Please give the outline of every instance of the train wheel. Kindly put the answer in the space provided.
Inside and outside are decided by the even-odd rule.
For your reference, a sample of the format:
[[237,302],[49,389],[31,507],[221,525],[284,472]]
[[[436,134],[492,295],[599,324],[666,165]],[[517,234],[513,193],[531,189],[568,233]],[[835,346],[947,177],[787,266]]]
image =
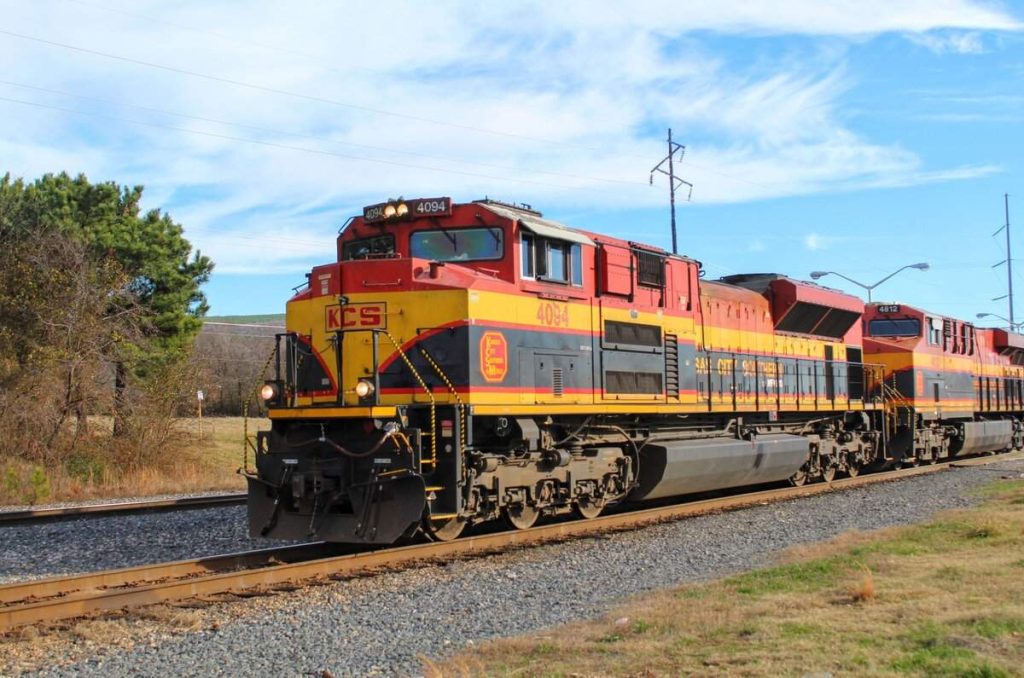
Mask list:
[[847,469],[847,473],[849,477],[853,478],[858,476],[861,471],[861,467],[860,463],[856,462],[848,462]]
[[596,501],[591,497],[580,497],[575,504],[575,511],[582,519],[592,519],[600,515],[604,508],[603,504]]
[[792,486],[799,487],[805,485],[808,479],[807,473],[803,469],[799,469],[794,475],[790,477],[789,481]]
[[507,506],[504,510],[504,515],[507,522],[513,527],[517,529],[523,530],[531,528],[536,523],[540,516],[540,512],[537,508],[523,504],[513,506]]
[[467,526],[467,521],[461,520],[457,518],[453,518],[441,521],[436,520],[432,521],[429,516],[424,518],[424,531],[432,540],[442,542],[452,541],[460,536]]
[[835,479],[836,473],[836,466],[832,464],[827,464],[822,466],[822,477],[825,482],[831,482]]

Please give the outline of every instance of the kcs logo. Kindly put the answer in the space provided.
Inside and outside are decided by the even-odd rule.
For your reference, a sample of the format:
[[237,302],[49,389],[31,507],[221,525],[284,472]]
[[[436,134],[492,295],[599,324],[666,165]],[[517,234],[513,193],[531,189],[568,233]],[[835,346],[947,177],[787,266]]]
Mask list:
[[481,337],[479,348],[481,374],[488,383],[497,383],[503,381],[508,371],[508,345],[506,339],[500,332],[492,331],[486,331]]
[[358,303],[330,306],[325,309],[326,315],[326,330],[329,332],[342,329],[386,329],[387,323],[387,312],[386,303],[380,302],[372,303]]

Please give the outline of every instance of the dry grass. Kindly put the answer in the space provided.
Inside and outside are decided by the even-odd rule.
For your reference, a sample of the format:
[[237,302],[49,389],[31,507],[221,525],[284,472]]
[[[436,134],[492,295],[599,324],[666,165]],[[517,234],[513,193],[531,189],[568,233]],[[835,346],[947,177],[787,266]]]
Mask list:
[[[26,463],[8,460],[0,470],[0,504],[19,504],[181,493],[208,491],[239,491],[245,488],[244,478],[235,472],[243,464],[243,417],[203,417],[201,428],[197,418],[182,419],[177,422],[180,441],[173,458],[158,459],[152,466],[124,471],[104,462],[102,458],[89,459],[78,465],[56,469],[40,469]],[[249,418],[247,426],[250,437],[257,430],[269,428],[269,420]],[[90,421],[90,428],[98,432],[110,431],[110,418],[96,418]]]
[[488,643],[439,664],[425,663],[427,676],[623,676],[712,675],[766,676],[785,675],[896,675],[999,676],[1022,675],[1024,664],[1024,483],[1001,481],[983,508],[948,514],[929,524],[872,534],[854,533],[827,543],[790,551],[780,565],[707,584],[691,586],[635,600],[598,620],[550,630],[543,634]]
[[49,626],[43,625],[24,627],[0,636],[0,676],[19,675],[25,672],[52,671],[59,666],[146,644],[153,644],[186,633],[192,633],[207,629],[214,631],[219,627],[210,611],[181,608],[167,604],[158,605],[121,612],[112,611],[100,617],[74,620]]
[[876,596],[876,590],[873,575],[870,569],[864,565],[863,570],[863,580],[857,585],[851,588],[850,595],[852,602],[861,603],[867,602],[873,600]]

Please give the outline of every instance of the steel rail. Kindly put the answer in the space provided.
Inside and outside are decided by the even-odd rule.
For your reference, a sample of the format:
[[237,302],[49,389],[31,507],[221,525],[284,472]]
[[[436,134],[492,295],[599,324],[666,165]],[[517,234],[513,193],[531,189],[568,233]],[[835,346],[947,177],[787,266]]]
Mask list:
[[110,570],[14,582],[0,585],[0,605],[32,600],[37,601],[52,598],[76,595],[83,591],[122,587],[177,578],[186,578],[218,572],[255,568],[322,557],[329,554],[352,553],[360,549],[351,545],[315,542],[311,543],[270,548]]
[[175,510],[190,510],[229,505],[243,505],[246,500],[246,493],[231,493],[226,494],[179,498],[78,505],[74,506],[6,511],[0,510],[0,527],[9,525],[30,524],[88,517],[103,517]]
[[[500,552],[511,548],[566,540],[676,520],[686,517],[805,497],[944,471],[951,467],[952,461],[796,487],[780,488],[606,515],[587,520],[561,522],[530,528],[462,538],[454,541],[420,544],[234,571],[202,574],[193,569],[187,578],[153,581],[161,565],[150,566],[150,581],[134,587],[131,570],[113,570],[79,577],[80,590],[44,600],[23,600],[0,606],[0,632],[35,623],[77,617],[97,612],[265,587],[269,588],[316,579],[339,579],[382,568],[390,568]],[[983,465],[999,461],[1024,459],[1024,455],[1016,453],[955,461],[958,467]],[[17,586],[31,593],[31,582],[0,587],[0,598],[9,586]],[[122,582],[110,588],[103,588],[105,581]],[[188,569],[183,560],[169,566]],[[48,580],[50,586],[58,586],[59,578]]]

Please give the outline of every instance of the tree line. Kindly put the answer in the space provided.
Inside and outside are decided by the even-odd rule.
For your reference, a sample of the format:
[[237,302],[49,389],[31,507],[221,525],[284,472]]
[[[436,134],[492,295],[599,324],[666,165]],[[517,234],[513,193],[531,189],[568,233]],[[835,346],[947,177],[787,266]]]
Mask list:
[[208,307],[200,286],[208,280],[214,263],[191,246],[178,223],[160,209],[141,210],[142,186],[121,186],[113,182],[92,183],[83,175],[49,174],[30,182],[4,175],[0,181],[0,434],[4,439],[0,457],[6,484],[40,484],[38,474],[89,474],[142,467],[167,454],[174,437],[174,419],[199,381],[192,348]]

